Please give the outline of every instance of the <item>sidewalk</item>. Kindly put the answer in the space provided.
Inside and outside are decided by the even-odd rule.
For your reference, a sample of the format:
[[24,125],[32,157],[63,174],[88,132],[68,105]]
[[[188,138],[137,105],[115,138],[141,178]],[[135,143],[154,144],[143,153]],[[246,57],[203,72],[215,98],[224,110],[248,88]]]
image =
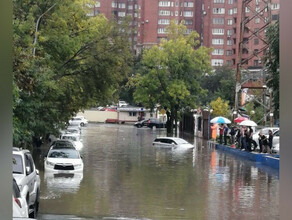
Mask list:
[[280,160],[279,155],[273,155],[265,153],[254,152],[242,151],[240,149],[229,147],[231,146],[222,145],[218,143],[214,143],[213,141],[208,141],[208,146],[214,146],[215,144],[215,148],[222,151],[240,156],[241,156],[247,159],[255,162],[260,163],[263,165],[269,166],[271,167],[279,170],[279,168]]

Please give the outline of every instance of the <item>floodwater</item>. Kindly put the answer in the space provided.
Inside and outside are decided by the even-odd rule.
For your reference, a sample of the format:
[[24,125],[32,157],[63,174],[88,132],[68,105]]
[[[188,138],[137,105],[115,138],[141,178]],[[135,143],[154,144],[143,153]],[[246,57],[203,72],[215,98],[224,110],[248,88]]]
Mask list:
[[168,220],[177,219],[181,220],[208,219],[214,220],[229,219],[279,219],[279,172],[273,169],[208,147],[205,141],[199,138],[195,138],[189,135],[184,135],[184,139],[195,145],[195,149],[184,151],[158,148],[152,145],[153,140],[158,136],[165,136],[165,130],[161,129],[152,130],[147,128],[138,129],[130,125],[90,124],[82,130],[83,148],[80,152],[83,157],[84,165],[83,174],[75,175],[49,175],[43,171],[43,155],[48,151],[43,147],[34,153],[36,165],[40,172],[41,179],[40,212],[38,219],[121,219]]

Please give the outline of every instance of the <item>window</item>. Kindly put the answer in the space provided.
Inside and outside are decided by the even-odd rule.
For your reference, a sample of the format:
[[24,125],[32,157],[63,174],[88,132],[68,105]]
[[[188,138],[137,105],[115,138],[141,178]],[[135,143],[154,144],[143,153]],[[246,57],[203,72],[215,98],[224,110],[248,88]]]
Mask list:
[[271,7],[272,10],[276,10],[280,9],[280,4],[272,4]]
[[170,23],[170,20],[168,19],[159,19],[158,22],[158,24],[167,25],[171,24]]
[[224,18],[213,18],[213,24],[224,24]]
[[137,112],[129,112],[129,116],[132,117],[133,117],[137,116]]
[[125,3],[119,3],[118,6],[118,8],[125,8],[126,7]]
[[232,51],[231,50],[227,50],[226,53],[227,56],[231,56],[232,55]]
[[227,19],[227,23],[228,25],[232,25],[233,21],[232,19]]
[[212,39],[212,44],[215,45],[223,45],[224,43],[224,39]]
[[227,36],[231,36],[233,34],[231,29],[228,29],[227,32]]
[[185,25],[192,25],[193,23],[193,21],[191,20],[185,20]]
[[228,4],[233,4],[233,0],[228,0]]
[[261,23],[260,22],[260,18],[255,18],[255,24]]
[[133,9],[133,5],[128,5],[128,9],[131,10]]
[[213,8],[213,14],[225,14],[225,8]]
[[254,40],[254,45],[258,45],[259,44],[259,40],[260,39],[256,38]]
[[170,11],[166,10],[159,10],[159,15],[162,16],[170,16]]
[[162,7],[170,7],[170,1],[159,1],[159,6]]
[[254,66],[259,66],[259,60],[254,60]]
[[117,8],[117,3],[116,2],[112,2],[112,8]]
[[222,66],[223,64],[223,59],[212,59],[211,61],[211,65],[214,66]]
[[194,7],[194,3],[192,2],[185,2],[185,7]]
[[95,4],[95,7],[100,7],[100,2],[98,0]]
[[178,16],[178,11],[175,11],[175,16]]
[[175,5],[176,8],[177,6],[178,8],[179,4],[176,0]]
[[214,0],[214,3],[225,3],[225,0]]
[[233,9],[229,9],[228,11],[228,15],[232,15],[233,13]]
[[232,40],[227,40],[227,45],[230,45],[228,46],[232,45]]
[[256,5],[259,5],[260,0],[256,0]]
[[212,51],[212,55],[224,55],[224,49],[215,49]]
[[158,34],[165,34],[166,33],[166,29],[164,28],[158,28]]
[[260,7],[256,7],[255,10],[257,12],[261,11],[260,10]]
[[193,11],[184,11],[183,15],[185,16],[183,17],[193,17]]
[[191,29],[187,29],[185,33],[188,34],[189,34],[194,30]]
[[237,8],[234,8],[233,11],[234,14],[238,13],[237,12]]
[[279,19],[279,15],[278,14],[274,14],[273,16],[272,14],[272,20],[278,20]]
[[227,66],[231,66],[232,64],[231,60],[227,60],[226,63]]
[[212,29],[212,34],[215,35],[224,35],[224,29]]
[[250,12],[250,11],[249,7],[246,7],[245,10],[246,13]]
[[125,17],[126,13],[124,12],[118,12],[118,16],[121,17]]

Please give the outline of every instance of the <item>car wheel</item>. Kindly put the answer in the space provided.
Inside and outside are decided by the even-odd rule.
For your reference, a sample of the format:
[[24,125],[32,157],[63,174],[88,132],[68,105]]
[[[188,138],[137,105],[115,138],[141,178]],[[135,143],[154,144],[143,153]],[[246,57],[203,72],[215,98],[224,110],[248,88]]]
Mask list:
[[251,143],[251,150],[254,151],[256,150],[257,146],[256,142],[253,140]]
[[84,127],[85,124],[82,122],[81,124],[80,122],[80,126]]
[[152,129],[156,129],[156,126],[154,125],[153,124]]
[[33,212],[29,214],[29,218],[33,218],[36,219],[38,214],[39,206],[39,201],[38,196],[39,198],[39,193],[37,192],[36,198],[35,202],[33,206]]
[[137,127],[140,128],[143,126],[139,124],[138,123]]

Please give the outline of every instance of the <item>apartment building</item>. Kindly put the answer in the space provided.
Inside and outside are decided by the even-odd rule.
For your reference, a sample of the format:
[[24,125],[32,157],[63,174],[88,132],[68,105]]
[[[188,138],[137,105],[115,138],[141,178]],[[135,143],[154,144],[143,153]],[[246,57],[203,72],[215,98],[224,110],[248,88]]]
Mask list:
[[[243,44],[242,51],[242,58],[247,60],[245,64],[251,68],[262,68],[263,47],[265,43],[264,40],[265,23],[270,20],[275,21],[279,16],[280,0],[168,0],[97,0],[93,9],[92,16],[102,13],[109,19],[114,16],[118,19],[128,16],[132,17],[132,26],[135,30],[134,34],[129,38],[133,41],[133,49],[139,54],[142,48],[148,48],[159,43],[162,39],[166,37],[166,28],[173,19],[177,24],[183,20],[187,28],[186,35],[195,29],[200,35],[201,44],[205,46],[214,48],[211,57],[211,63],[214,67],[223,65],[227,65],[235,68],[239,60],[239,48],[242,14],[244,12],[249,21],[245,26],[243,40],[247,42]],[[248,6],[242,12],[242,1],[249,2]],[[266,7],[268,1],[271,1],[270,8]],[[271,13],[271,17],[267,16]]]
[[[266,25],[269,21],[273,22],[278,20],[280,7],[279,0],[270,0],[272,4],[267,4],[269,0],[249,0],[248,3],[244,9],[242,7],[242,0],[205,0],[202,5],[203,15],[203,45],[214,48],[211,62],[212,66],[216,66],[227,65],[236,68],[236,66],[239,61],[239,56],[240,42],[242,42],[242,59],[245,60],[245,68],[256,69],[261,69],[264,49],[267,44],[265,41],[265,33]],[[242,18],[246,21],[243,30],[243,36],[242,40],[240,39],[241,25]],[[271,13],[267,11],[271,9]]]

